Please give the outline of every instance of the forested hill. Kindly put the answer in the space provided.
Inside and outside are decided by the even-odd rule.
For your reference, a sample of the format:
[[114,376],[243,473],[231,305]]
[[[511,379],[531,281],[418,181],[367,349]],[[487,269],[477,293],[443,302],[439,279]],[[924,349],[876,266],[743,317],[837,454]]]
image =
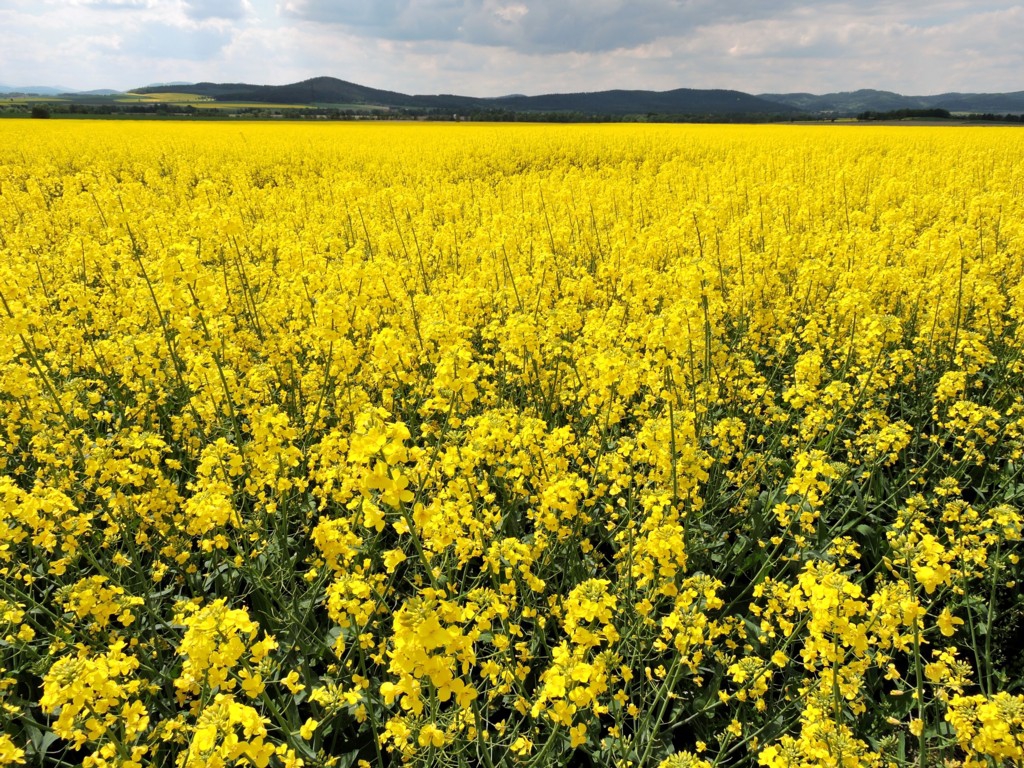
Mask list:
[[187,86],[160,86],[135,89],[135,93],[185,92],[226,102],[246,102],[276,104],[325,104],[379,106],[399,108],[505,110],[513,111],[564,112],[617,115],[654,113],[663,114],[790,114],[798,111],[795,107],[775,103],[738,91],[722,90],[678,89],[662,92],[642,90],[610,90],[597,92],[479,98],[449,94],[429,95],[412,95],[372,88],[331,77],[319,77],[297,83],[279,86],[204,83]]

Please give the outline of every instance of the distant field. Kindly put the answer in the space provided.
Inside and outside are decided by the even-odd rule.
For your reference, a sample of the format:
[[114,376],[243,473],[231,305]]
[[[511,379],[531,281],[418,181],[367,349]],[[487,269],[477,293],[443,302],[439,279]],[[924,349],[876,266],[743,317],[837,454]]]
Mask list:
[[115,100],[120,103],[185,103],[192,104],[213,102],[212,97],[186,93],[149,93],[143,94],[130,92]]
[[143,104],[171,104],[211,109],[307,109],[312,107],[304,104],[280,104],[256,102],[240,102],[216,101],[211,97],[185,93],[160,93],[142,94],[130,93],[116,100],[119,103],[130,104],[134,103]]
[[118,103],[167,103],[192,106],[197,108],[232,109],[301,109],[322,108],[348,110],[388,111],[389,107],[375,105],[343,103],[292,104],[245,101],[216,101],[211,97],[185,93],[152,93],[142,94],[130,93],[121,98],[116,99]]
[[254,109],[277,110],[298,110],[313,109],[312,105],[298,104],[273,104],[254,102],[212,102],[198,103],[188,104],[198,109]]
[[0,106],[7,104],[28,104],[51,103],[66,103],[70,100],[66,98],[58,97],[36,96],[27,96],[23,97],[4,97],[0,98]]

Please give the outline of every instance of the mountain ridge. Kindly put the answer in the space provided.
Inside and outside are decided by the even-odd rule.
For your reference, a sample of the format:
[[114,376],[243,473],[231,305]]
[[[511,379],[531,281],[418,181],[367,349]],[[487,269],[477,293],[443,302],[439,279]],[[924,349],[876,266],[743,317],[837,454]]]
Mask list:
[[951,92],[925,96],[905,95],[890,91],[867,89],[854,90],[817,95],[808,93],[758,93],[759,98],[813,112],[828,113],[854,114],[866,111],[887,111],[905,109],[944,109],[954,112],[1024,112],[1024,91],[996,93],[973,93]]
[[14,86],[0,85],[0,94],[6,95],[13,94],[21,94],[41,96],[57,96],[69,94],[76,94],[81,93],[74,89],[70,89],[63,86]]
[[[303,103],[338,104],[422,109],[497,110],[536,112],[575,112],[617,115],[640,113],[661,113],[788,114],[797,111],[791,106],[771,103],[740,91],[716,89],[679,89],[660,91],[615,89],[589,92],[544,94],[535,96],[513,95],[497,97],[473,97],[454,94],[409,94],[373,88],[330,77],[317,77],[295,83],[279,86],[266,85],[199,83],[189,87],[187,92],[210,97],[218,101],[232,101],[288,104]],[[145,94],[173,92],[172,86],[138,88],[133,92]]]
[[[219,101],[247,101],[259,103],[334,103],[428,109],[491,109],[519,111],[599,113],[613,115],[652,113],[794,114],[799,113],[854,115],[866,111],[943,108],[952,111],[985,112],[1024,112],[1024,91],[1001,93],[973,93],[953,92],[924,96],[909,96],[890,91],[867,89],[822,94],[800,93],[768,93],[752,94],[736,90],[678,88],[665,91],[625,89],[543,94],[530,96],[518,94],[495,97],[473,97],[454,94],[410,94],[374,88],[327,76],[322,76],[284,85],[221,84],[206,82],[188,86],[188,92],[209,96]],[[177,85],[134,89],[139,93],[172,92]]]
[[[258,85],[249,83],[181,82],[156,83],[130,90],[134,94],[188,93],[218,102],[319,106],[330,108],[402,110],[416,112],[494,114],[560,114],[589,117],[663,116],[692,117],[749,115],[772,119],[791,119],[801,115],[823,117],[853,116],[866,112],[939,109],[964,113],[1024,113],[1024,91],[997,93],[974,93],[952,92],[925,96],[905,95],[886,90],[864,89],[817,94],[802,92],[750,94],[739,90],[678,88],[664,91],[637,89],[612,89],[596,91],[552,93],[534,95],[512,94],[494,97],[475,97],[450,93],[430,94],[411,94],[376,88],[328,76],[322,76],[282,85]],[[0,94],[26,96],[83,98],[120,95],[120,91],[105,89],[78,91],[60,86],[0,86]]]

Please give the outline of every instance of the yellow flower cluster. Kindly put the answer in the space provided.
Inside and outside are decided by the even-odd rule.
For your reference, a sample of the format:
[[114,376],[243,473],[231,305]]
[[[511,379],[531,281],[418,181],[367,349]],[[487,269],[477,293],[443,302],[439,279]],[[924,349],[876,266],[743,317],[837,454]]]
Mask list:
[[989,759],[1011,764],[1024,761],[1024,697],[1011,695],[1001,692],[989,697],[978,695],[968,696],[956,695],[951,700],[946,719],[954,728],[958,741],[967,755],[964,765],[971,768],[990,764]]
[[[45,675],[39,705],[44,712],[58,714],[51,727],[57,736],[72,741],[76,747],[111,740],[118,746],[135,744],[139,734],[147,728],[150,719],[147,710],[135,696],[139,694],[144,681],[132,675],[139,667],[138,659],[124,652],[125,642],[116,642],[106,653],[95,655],[83,650],[77,654],[62,657],[53,664]],[[132,750],[132,759],[136,760],[147,751],[144,747]],[[103,764],[103,759],[94,756],[97,765]],[[106,756],[105,749],[96,754]]]
[[1024,525],[1024,135],[1014,130],[761,126],[502,126],[6,121],[0,128],[0,765],[319,767],[608,765],[618,767],[983,765],[1022,762],[1020,555]]

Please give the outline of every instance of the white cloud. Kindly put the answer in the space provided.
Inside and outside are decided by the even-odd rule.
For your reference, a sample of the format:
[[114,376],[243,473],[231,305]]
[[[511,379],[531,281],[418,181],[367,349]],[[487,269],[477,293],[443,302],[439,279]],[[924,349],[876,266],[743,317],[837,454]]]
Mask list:
[[514,23],[529,13],[529,8],[525,5],[521,3],[514,3],[516,4],[502,5],[494,8],[492,12],[498,18],[507,23]]
[[81,88],[138,86],[156,80],[211,80],[283,83],[325,74],[388,89],[419,93],[450,92],[481,95],[623,88],[728,87],[753,92],[850,90],[867,86],[920,94],[954,90],[993,91],[1022,89],[1024,6],[993,0],[839,0],[814,4],[789,0],[109,0],[0,0],[0,28],[20,44],[0,47],[0,80],[16,85],[55,82]]
[[223,19],[236,20],[244,18],[248,12],[248,7],[244,0],[185,0],[183,4],[186,15],[190,18],[199,20],[206,19]]
[[156,7],[157,3],[153,0],[70,0],[69,5],[97,10],[141,10]]

